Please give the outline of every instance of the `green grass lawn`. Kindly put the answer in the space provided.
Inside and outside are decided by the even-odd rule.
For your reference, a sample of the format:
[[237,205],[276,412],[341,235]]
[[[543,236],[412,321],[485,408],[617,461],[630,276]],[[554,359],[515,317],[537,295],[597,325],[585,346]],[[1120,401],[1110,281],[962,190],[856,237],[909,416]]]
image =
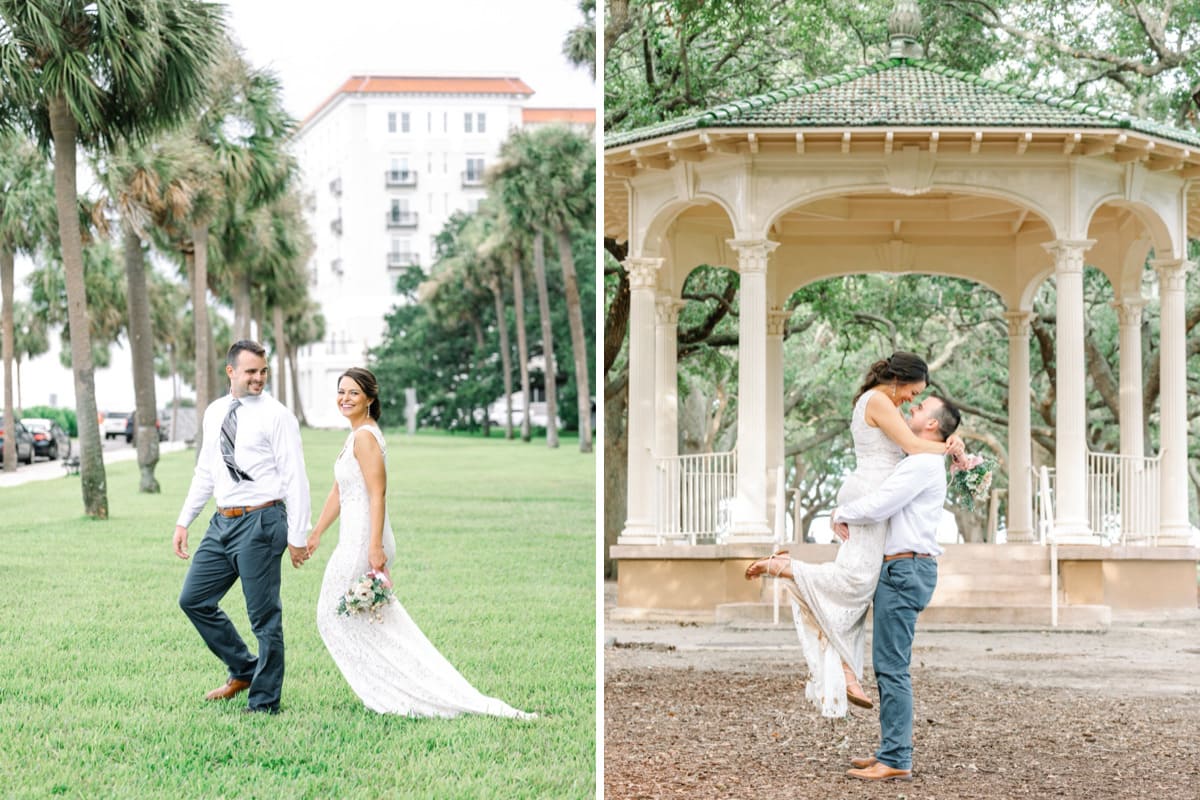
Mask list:
[[[168,454],[158,465],[161,495],[139,495],[135,462],[107,468],[111,519],[102,523],[84,518],[77,476],[0,490],[0,796],[113,798],[586,797],[595,796],[595,462],[568,439],[554,452],[541,444],[389,432],[389,510],[398,545],[393,574],[399,599],[435,645],[479,690],[541,716],[529,722],[472,716],[449,720],[381,716],[365,709],[346,684],[325,649],[315,626],[315,605],[326,561],[336,543],[336,525],[311,561],[298,571],[285,562],[282,586],[287,665],[280,716],[245,715],[243,698],[227,703],[205,702],[202,694],[224,682],[227,674],[176,604],[187,566],[171,552],[172,529],[191,477],[192,452]],[[305,431],[305,450],[315,518],[332,484],[332,464],[346,436],[343,432]],[[238,584],[222,604],[255,651]],[[197,548],[212,511],[205,511],[190,528],[189,551]]]

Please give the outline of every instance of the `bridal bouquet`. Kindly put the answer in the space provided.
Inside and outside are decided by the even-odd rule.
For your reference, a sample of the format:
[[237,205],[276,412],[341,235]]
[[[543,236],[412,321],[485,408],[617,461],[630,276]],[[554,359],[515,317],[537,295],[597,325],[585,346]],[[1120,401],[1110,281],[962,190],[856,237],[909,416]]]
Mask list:
[[953,502],[965,504],[968,509],[974,510],[976,502],[986,502],[991,485],[995,461],[975,454],[967,454],[963,466],[952,461],[948,495],[949,493]]
[[360,613],[368,614],[371,622],[382,621],[379,609],[395,600],[392,583],[385,573],[370,570],[355,581],[339,601],[337,609],[337,614],[350,617]]

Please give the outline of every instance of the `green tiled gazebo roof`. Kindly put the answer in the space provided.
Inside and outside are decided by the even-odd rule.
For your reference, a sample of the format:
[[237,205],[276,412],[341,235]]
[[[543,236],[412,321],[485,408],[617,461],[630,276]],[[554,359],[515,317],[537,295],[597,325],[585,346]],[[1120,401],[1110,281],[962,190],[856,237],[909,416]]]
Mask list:
[[921,59],[891,58],[879,62],[734,102],[682,118],[606,137],[605,148],[618,147],[687,131],[720,128],[931,127],[958,128],[978,127],[1127,129],[1200,148],[1200,135],[1075,100],[991,80]]

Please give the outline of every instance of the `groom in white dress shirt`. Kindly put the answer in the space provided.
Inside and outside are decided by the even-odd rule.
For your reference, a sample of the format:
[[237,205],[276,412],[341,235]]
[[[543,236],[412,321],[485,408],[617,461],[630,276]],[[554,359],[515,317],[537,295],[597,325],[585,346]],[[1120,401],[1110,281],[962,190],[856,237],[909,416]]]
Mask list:
[[[917,616],[927,606],[937,584],[937,558],[943,552],[936,539],[947,489],[945,456],[930,454],[908,455],[875,492],[834,510],[832,520],[835,533],[844,540],[849,536],[848,525],[868,525],[888,520],[882,568],[873,603],[872,661],[880,694],[881,743],[874,756],[852,759],[848,776],[868,781],[912,780],[912,689],[909,671]],[[944,442],[958,427],[961,412],[944,398],[930,396],[910,410],[909,428],[920,438]]]
[[[228,667],[228,681],[205,696],[210,700],[227,700],[249,689],[247,711],[278,713],[284,672],[284,650],[280,593],[280,560],[285,548],[298,568],[308,557],[307,536],[310,520],[310,498],[298,423],[292,412],[263,391],[268,369],[263,346],[243,339],[228,350],[226,372],[230,382],[230,393],[214,401],[204,412],[200,449],[190,490],[177,521],[174,537],[175,555],[187,560],[187,528],[213,496],[217,507],[187,573],[178,603],[214,654]],[[240,577],[249,619],[258,645],[258,655],[253,655],[218,603]]]

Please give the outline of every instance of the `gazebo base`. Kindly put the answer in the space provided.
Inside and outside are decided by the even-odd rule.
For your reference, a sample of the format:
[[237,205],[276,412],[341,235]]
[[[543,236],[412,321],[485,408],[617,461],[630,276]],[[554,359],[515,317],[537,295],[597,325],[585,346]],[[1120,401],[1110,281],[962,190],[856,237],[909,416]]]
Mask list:
[[[745,581],[742,573],[750,562],[770,552],[770,545],[613,546],[612,557],[618,562],[617,601],[609,616],[629,621],[766,622],[774,618],[770,581]],[[1071,627],[1106,627],[1113,612],[1173,612],[1197,609],[1197,565],[1200,549],[1188,547],[1065,545],[1058,548],[1060,625]],[[950,624],[1050,625],[1051,581],[1048,547],[1025,544],[948,544],[939,562],[939,586],[922,622]],[[786,544],[795,559],[818,563],[834,559],[838,545]],[[780,621],[791,620],[786,598],[780,608]]]

